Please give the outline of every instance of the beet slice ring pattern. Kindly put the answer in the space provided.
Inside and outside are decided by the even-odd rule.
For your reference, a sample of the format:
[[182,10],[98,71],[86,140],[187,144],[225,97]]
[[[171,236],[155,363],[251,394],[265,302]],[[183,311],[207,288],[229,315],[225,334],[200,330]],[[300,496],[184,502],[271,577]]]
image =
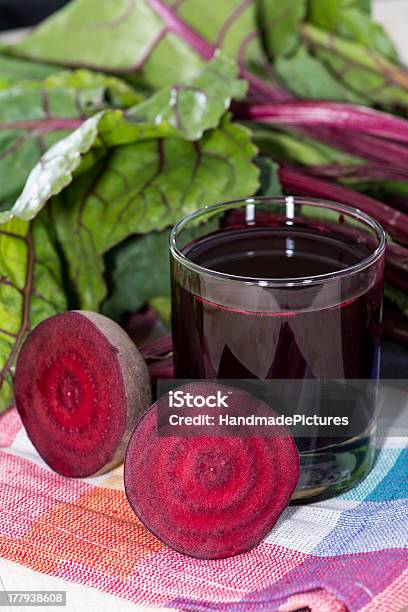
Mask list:
[[[157,421],[163,401],[168,403],[168,396],[163,396],[142,416],[131,437],[125,459],[125,492],[135,513],[146,527],[163,542],[178,552],[197,558],[212,559],[228,557],[247,551],[259,544],[272,528],[289,502],[298,480],[299,460],[296,445],[288,430],[278,426],[269,436],[256,437],[221,435],[201,437],[160,436],[157,429]],[[247,414],[258,413],[261,406],[265,415],[265,404],[244,391],[233,389],[231,407],[238,407],[241,415],[243,405]],[[211,383],[192,383],[181,388],[202,395],[211,392]],[[220,390],[232,389],[222,385],[215,385]],[[269,415],[278,416],[268,406]]]
[[150,381],[146,364],[131,339],[116,323],[100,314],[84,311],[72,311],[53,316],[38,325],[28,337],[18,357],[14,383],[14,392],[17,408],[30,439],[46,463],[55,471],[65,476],[84,477],[104,473],[121,462],[132,430],[141,414],[150,404]]

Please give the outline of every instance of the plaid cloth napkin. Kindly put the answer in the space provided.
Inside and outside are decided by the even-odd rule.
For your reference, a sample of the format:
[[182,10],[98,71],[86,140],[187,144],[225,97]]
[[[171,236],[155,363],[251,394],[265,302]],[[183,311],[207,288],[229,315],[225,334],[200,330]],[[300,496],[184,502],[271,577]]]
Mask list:
[[138,604],[187,610],[261,610],[290,612],[301,609],[323,612],[368,611],[399,612],[408,606],[408,449],[404,439],[388,439],[379,450],[375,466],[369,476],[351,492],[325,502],[288,508],[266,540],[251,552],[232,558],[214,561],[197,560],[182,556],[163,545],[142,526],[129,507],[122,487],[122,467],[98,478],[78,480],[64,478],[50,471],[38,455],[25,434],[16,410],[12,409],[0,417],[0,557],[22,564],[40,572],[92,587]]

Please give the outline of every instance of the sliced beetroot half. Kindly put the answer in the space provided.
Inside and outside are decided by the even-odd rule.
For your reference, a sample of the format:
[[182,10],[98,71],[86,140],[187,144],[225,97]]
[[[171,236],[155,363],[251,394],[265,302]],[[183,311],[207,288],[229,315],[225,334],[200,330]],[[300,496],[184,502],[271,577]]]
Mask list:
[[[282,427],[268,428],[269,434],[256,437],[246,429],[242,438],[239,430],[227,434],[215,426],[215,435],[204,435],[163,437],[161,428],[156,425],[163,422],[163,415],[168,409],[168,396],[163,396],[142,416],[131,437],[125,459],[125,490],[131,506],[144,525],[163,542],[178,552],[197,558],[214,559],[232,556],[252,549],[268,534],[289,502],[298,480],[299,460],[296,446],[290,433]],[[267,414],[277,416],[264,402],[243,391],[212,383],[192,383],[180,388],[206,397],[217,389],[230,393],[228,414]],[[171,412],[183,415],[181,408]]]
[[14,383],[14,390],[16,405],[29,437],[41,456],[52,469],[66,477],[85,477],[103,473],[121,463],[132,430],[141,414],[150,405],[150,382],[146,364],[131,339],[116,323],[100,314],[84,311],[72,311],[53,316],[38,325],[28,337],[18,357]]

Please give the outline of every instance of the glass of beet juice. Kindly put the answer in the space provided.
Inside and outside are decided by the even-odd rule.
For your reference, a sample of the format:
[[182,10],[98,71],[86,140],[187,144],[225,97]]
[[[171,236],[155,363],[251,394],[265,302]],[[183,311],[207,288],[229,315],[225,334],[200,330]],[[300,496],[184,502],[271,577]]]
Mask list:
[[[208,206],[186,217],[175,226],[171,235],[172,318],[175,379],[247,379],[296,381],[298,388],[313,381],[376,380],[379,374],[385,235],[379,224],[361,211],[339,203],[290,196],[277,198],[252,198]],[[312,439],[296,438],[301,460],[301,475],[294,500],[317,500],[346,490],[364,477],[372,466],[374,451],[374,420],[362,418],[360,430],[342,438],[330,437],[315,432]],[[347,411],[360,410],[349,400]]]

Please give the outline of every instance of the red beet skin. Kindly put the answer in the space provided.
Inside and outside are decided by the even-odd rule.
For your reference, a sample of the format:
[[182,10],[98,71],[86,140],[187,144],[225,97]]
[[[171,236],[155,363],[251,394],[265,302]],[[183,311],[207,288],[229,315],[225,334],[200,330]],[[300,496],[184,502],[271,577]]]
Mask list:
[[16,405],[28,435],[41,456],[53,470],[65,476],[76,477],[85,477],[102,473],[114,467],[122,461],[130,434],[137,420],[150,403],[150,382],[146,364],[130,338],[116,323],[101,315],[85,311],[73,311],[56,315],[39,324],[27,339],[18,357],[14,383],[14,390]]
[[[158,407],[162,401],[169,403],[165,395],[142,416],[131,437],[125,459],[125,490],[131,506],[144,525],[163,542],[178,552],[197,558],[214,559],[232,556],[249,550],[261,542],[272,528],[289,502],[298,480],[299,466],[298,452],[293,439],[287,430],[277,426],[273,435],[261,437],[244,437],[220,435],[208,437],[162,437],[157,434]],[[265,415],[265,403],[244,392],[216,384],[217,389],[232,390],[234,399],[230,405],[233,411],[236,402],[237,413],[257,414],[262,409]],[[211,383],[192,383],[182,388],[203,395],[211,393]],[[182,415],[182,408],[171,412]]]

